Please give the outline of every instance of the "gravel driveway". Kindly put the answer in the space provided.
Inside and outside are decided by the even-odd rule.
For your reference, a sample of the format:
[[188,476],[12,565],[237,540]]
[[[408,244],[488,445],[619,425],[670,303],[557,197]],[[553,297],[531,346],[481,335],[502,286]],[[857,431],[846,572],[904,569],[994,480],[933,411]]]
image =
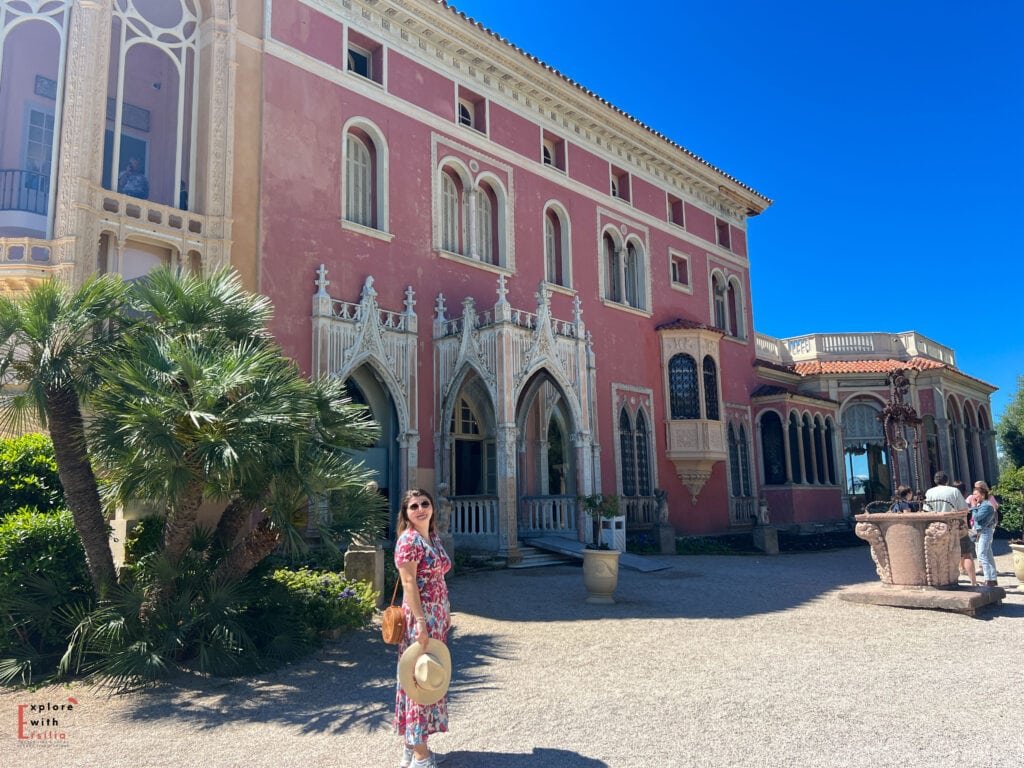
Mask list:
[[[455,631],[451,645],[456,676],[450,699],[452,732],[434,737],[432,747],[449,755],[445,768],[657,768],[661,766],[784,766],[997,768],[1021,765],[1024,748],[1021,691],[1024,674],[1024,590],[1018,590],[1004,542],[997,542],[997,560],[1008,599],[974,619],[956,614],[852,604],[837,599],[836,589],[877,579],[867,548],[774,556],[664,557],[669,569],[645,574],[622,570],[616,606],[587,606],[579,566],[466,574],[451,581]],[[256,680],[224,682],[185,677],[154,691],[111,698],[80,685],[0,694],[0,768],[43,766],[50,768],[295,768],[397,766],[399,746],[389,726],[393,697],[394,647],[384,646],[375,630],[365,630],[332,643],[315,657]],[[20,708],[23,718],[53,717],[55,725],[40,730],[67,738],[28,742],[16,740]],[[44,709],[69,703],[73,710]]]

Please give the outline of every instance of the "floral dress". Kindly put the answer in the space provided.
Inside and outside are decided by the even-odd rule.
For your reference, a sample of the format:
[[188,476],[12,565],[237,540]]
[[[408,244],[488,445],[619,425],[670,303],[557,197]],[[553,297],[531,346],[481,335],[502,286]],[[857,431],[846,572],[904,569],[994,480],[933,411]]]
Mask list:
[[[422,607],[427,623],[428,634],[432,638],[446,642],[450,624],[450,611],[447,588],[444,576],[451,568],[452,562],[435,534],[428,543],[415,529],[407,529],[396,540],[394,560],[397,567],[410,562],[417,562],[416,578]],[[429,734],[448,731],[447,697],[425,707],[409,699],[399,684],[396,694],[395,725],[397,731],[403,734],[407,745],[420,744]],[[407,600],[403,598],[403,611],[407,631],[397,650],[399,658],[412,643],[416,642],[416,623]]]

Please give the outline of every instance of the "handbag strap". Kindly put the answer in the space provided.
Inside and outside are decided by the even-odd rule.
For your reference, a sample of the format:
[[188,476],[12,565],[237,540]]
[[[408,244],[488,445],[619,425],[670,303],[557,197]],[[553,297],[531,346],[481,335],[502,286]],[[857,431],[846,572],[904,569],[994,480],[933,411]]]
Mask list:
[[391,605],[394,605],[397,597],[397,593],[401,580],[400,576],[396,581],[391,602]]

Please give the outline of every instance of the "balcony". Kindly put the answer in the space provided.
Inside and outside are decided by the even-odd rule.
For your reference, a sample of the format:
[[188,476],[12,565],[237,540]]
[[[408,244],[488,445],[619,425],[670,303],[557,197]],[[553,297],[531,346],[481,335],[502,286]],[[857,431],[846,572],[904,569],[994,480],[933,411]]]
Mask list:
[[777,339],[761,334],[756,335],[757,355],[760,359],[783,364],[814,360],[821,361],[884,359],[906,359],[917,356],[928,357],[955,367],[955,354],[953,350],[935,342],[914,331],[896,334],[880,333],[851,333],[813,334],[783,339]]
[[0,169],[0,235],[26,236],[45,235],[47,228],[47,216],[50,185],[50,175],[19,169]]

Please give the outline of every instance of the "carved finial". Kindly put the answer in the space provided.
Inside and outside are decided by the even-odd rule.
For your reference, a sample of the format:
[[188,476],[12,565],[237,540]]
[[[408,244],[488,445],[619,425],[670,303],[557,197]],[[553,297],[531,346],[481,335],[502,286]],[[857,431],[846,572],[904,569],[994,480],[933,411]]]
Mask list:
[[414,297],[414,291],[411,285],[407,287],[405,294],[405,299],[404,303],[406,310],[405,314],[411,316],[415,316],[414,307],[417,303]]
[[535,294],[535,298],[537,299],[538,313],[541,307],[548,307],[550,300],[550,292],[545,282],[541,281],[539,285],[538,290]]
[[315,283],[318,287],[317,296],[327,296],[326,288],[330,283],[326,277],[327,271],[325,265],[321,264],[317,270],[318,277]]
[[472,296],[467,296],[462,302],[464,315],[473,314],[475,310],[475,301]]
[[435,305],[435,319],[440,322],[443,322],[447,320],[446,315],[446,306],[445,299],[443,294],[438,294]]
[[582,304],[578,293],[574,298],[573,302],[574,322],[578,327],[582,321]]
[[504,305],[508,303],[506,298],[508,290],[506,283],[506,277],[504,274],[500,274],[498,278],[498,286],[496,291],[498,296],[498,305]]

